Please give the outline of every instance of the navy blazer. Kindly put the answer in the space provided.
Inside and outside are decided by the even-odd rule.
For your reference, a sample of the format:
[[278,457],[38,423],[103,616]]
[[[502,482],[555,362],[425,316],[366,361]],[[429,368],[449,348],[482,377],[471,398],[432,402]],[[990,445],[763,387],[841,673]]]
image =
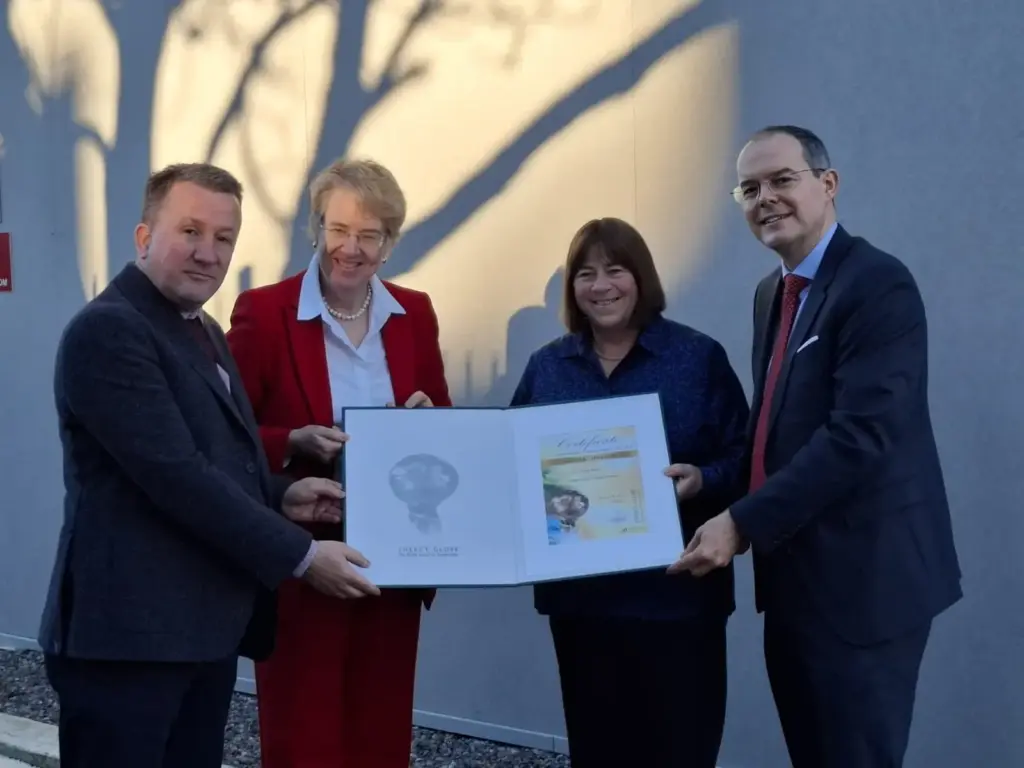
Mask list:
[[[701,493],[679,506],[686,541],[700,525],[742,495],[746,428],[749,412],[745,393],[723,347],[714,339],[686,325],[659,316],[642,331],[630,352],[607,377],[587,337],[571,333],[540,348],[530,358],[512,400],[512,406],[550,403],[656,392],[660,393],[671,462],[699,465],[705,482]],[[541,584],[535,587],[535,606],[540,613],[676,620],[701,617],[724,620],[735,608],[732,566],[698,579],[688,574],[670,575],[660,569]]]
[[[846,641],[864,645],[892,638],[922,625],[963,596],[948,503],[928,406],[928,337],[925,311],[920,292],[909,270],[899,260],[839,227],[827,248],[792,333],[772,402],[765,458],[766,484],[730,508],[738,529],[753,545],[757,608],[804,619],[820,617]],[[753,358],[754,403],[748,433],[752,440],[780,309],[781,270],[777,269],[760,282],[755,295]]]
[[203,318],[231,384],[230,392],[180,313],[133,263],[72,318],[60,341],[55,370],[54,391],[64,456],[65,514],[38,641],[45,652],[81,658],[126,661],[197,662],[227,659],[240,651],[258,660],[268,653],[274,636],[272,590],[292,573],[308,552],[312,536],[276,512],[288,482],[271,476],[246,393],[221,332],[211,317]]

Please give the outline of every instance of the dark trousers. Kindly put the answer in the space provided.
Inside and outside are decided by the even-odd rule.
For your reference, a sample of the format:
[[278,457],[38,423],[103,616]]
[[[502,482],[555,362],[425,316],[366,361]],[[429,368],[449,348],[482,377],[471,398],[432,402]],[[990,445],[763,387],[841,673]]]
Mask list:
[[920,666],[931,627],[930,622],[905,636],[871,646],[851,646],[817,620],[785,621],[766,614],[764,629],[764,650],[768,675],[793,768],[898,768],[902,766],[908,743]]
[[725,620],[708,621],[651,621],[635,619],[556,617],[550,619],[559,672],[572,768],[621,768],[628,766],[659,768],[715,768],[723,732],[727,690]]
[[204,664],[101,661],[83,660],[51,655],[46,657],[46,672],[60,704],[59,743],[62,768],[221,768],[225,727],[236,676],[236,659]]

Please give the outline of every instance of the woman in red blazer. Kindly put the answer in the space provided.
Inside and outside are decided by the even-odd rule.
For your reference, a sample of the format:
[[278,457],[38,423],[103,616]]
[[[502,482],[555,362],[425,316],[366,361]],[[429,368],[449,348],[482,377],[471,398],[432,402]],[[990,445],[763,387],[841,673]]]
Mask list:
[[[437,319],[428,295],[384,282],[376,274],[397,239],[406,215],[405,199],[391,172],[371,161],[339,161],[326,168],[311,184],[311,231],[317,247],[307,271],[276,284],[243,292],[234,306],[228,338],[254,409],[272,470],[299,476],[332,476],[346,436],[338,429],[342,406],[451,406],[439,345]],[[379,597],[328,598],[296,578],[279,590],[277,643],[272,657],[256,666],[263,768],[408,768],[412,734],[413,690],[421,608],[434,594],[424,590],[384,589]],[[310,525],[317,539],[340,539],[341,526]]]

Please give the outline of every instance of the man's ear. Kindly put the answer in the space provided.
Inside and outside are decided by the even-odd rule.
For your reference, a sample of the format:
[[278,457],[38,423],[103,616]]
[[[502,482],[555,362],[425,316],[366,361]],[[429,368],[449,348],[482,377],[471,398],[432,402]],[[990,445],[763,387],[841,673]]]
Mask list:
[[137,255],[140,259],[145,259],[148,254],[149,247],[152,237],[151,231],[147,224],[143,223],[139,223],[135,229],[134,234],[134,238]]
[[838,173],[835,169],[829,169],[823,174],[822,179],[825,185],[826,192],[833,201],[834,202],[838,193],[840,180]]

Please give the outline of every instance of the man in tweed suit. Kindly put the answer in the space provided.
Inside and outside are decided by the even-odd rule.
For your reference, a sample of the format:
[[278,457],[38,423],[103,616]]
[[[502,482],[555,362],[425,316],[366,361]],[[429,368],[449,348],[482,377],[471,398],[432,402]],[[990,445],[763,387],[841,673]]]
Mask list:
[[220,328],[201,308],[220,287],[230,264],[241,223],[241,185],[227,172],[209,165],[177,165],[153,174],[146,185],[142,219],[135,232],[137,258],[71,320],[60,342],[55,369],[55,398],[64,453],[65,511],[40,637],[49,678],[59,698],[61,764],[67,768],[220,768],[225,727],[239,654],[262,659],[270,650],[274,630],[273,591],[285,578],[301,577],[328,594],[345,598],[378,592],[351,564],[366,566],[363,557],[339,542],[316,542],[291,520],[338,520],[340,515],[341,486],[320,477],[293,483],[270,474],[248,399]]

